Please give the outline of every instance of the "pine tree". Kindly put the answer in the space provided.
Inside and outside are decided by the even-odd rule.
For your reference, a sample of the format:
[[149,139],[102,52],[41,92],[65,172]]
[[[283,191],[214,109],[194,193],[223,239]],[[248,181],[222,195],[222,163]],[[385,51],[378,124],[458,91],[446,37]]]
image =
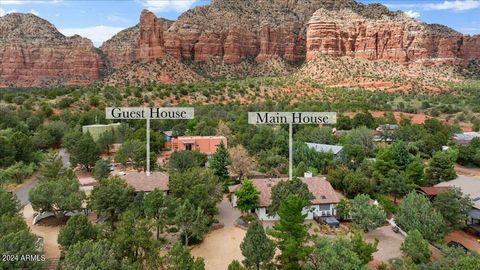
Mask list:
[[275,251],[275,246],[274,242],[267,237],[264,230],[262,225],[259,222],[255,221],[250,224],[250,225],[244,239],[240,246],[245,259],[242,263],[247,267],[255,267],[255,269],[259,270],[261,266],[268,264],[272,259],[274,255]]
[[230,165],[229,156],[228,152],[222,140],[221,142],[218,146],[216,151],[213,155],[209,162],[210,167],[212,168],[214,172],[220,179],[225,180],[229,178],[229,174],[227,166]]
[[430,261],[431,252],[430,250],[428,241],[425,240],[422,235],[418,230],[415,229],[410,231],[409,232],[401,246],[401,250],[408,256],[417,264],[422,263],[426,263]]
[[282,269],[301,269],[300,265],[311,252],[311,248],[305,245],[309,236],[306,225],[303,223],[306,215],[302,214],[302,210],[307,204],[306,200],[298,196],[290,194],[280,205],[278,212],[280,219],[278,223],[274,225],[272,234],[277,240],[277,245],[282,254],[278,256],[279,261],[282,265]]
[[179,241],[173,245],[167,256],[168,270],[204,270],[204,263],[203,258],[198,258],[196,259],[191,256],[187,248],[183,246]]

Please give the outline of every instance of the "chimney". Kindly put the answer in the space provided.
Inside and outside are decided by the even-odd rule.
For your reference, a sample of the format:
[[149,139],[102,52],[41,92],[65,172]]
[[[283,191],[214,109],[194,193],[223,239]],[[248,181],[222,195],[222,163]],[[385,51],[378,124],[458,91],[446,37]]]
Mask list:
[[304,173],[304,178],[309,178],[313,177],[312,172],[308,171]]

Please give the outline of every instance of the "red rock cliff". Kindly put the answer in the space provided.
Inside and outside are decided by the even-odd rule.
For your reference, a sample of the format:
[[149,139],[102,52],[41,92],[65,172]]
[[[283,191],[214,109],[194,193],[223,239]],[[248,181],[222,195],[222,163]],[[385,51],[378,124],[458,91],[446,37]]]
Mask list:
[[403,14],[398,14],[394,17],[384,17],[377,19],[368,19],[350,10],[345,10],[334,12],[321,9],[313,14],[308,24],[307,37],[307,59],[311,59],[318,53],[336,56],[347,56],[372,60],[382,59],[395,61],[404,64],[412,63],[433,64],[458,64],[467,60],[480,58],[480,36],[464,36],[444,26],[430,25],[410,18]]
[[13,13],[0,17],[0,87],[16,86],[21,87],[32,87],[57,84],[73,84],[78,85],[87,84],[99,79],[99,75],[102,64],[99,56],[91,41],[79,36],[65,37],[52,25],[46,21],[32,14]]

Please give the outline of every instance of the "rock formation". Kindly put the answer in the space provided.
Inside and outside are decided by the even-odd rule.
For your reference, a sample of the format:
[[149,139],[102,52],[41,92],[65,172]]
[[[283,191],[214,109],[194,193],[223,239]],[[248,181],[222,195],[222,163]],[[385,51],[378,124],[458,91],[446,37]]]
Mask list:
[[400,12],[394,16],[383,16],[378,19],[369,19],[351,10],[331,11],[320,9],[314,13],[308,24],[307,39],[307,59],[313,59],[317,53],[335,56],[347,56],[372,60],[390,60],[404,64],[419,63],[427,65],[436,64],[462,64],[469,60],[480,58],[480,52],[478,45],[480,41],[480,36],[465,36],[447,27],[438,25],[429,25],[417,20],[412,19]]
[[99,79],[99,74],[102,67],[100,57],[90,40],[79,36],[65,37],[50,23],[32,14],[23,14],[15,13],[0,17],[0,87],[6,87],[10,86],[25,87],[59,84],[72,84],[79,85],[88,84]]

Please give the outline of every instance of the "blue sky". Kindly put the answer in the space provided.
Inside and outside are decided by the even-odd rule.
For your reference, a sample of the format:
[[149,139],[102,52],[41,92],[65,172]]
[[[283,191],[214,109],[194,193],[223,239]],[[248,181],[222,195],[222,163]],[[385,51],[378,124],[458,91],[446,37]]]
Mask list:
[[[88,0],[81,1],[65,0],[0,0],[0,16],[13,12],[33,13],[51,22],[65,35],[79,34],[89,38],[98,46],[119,31],[138,23],[140,13],[142,9],[149,9],[159,16],[174,20],[184,11],[192,7],[209,4],[211,0],[124,0],[120,1]],[[386,5],[392,10],[403,10],[411,16],[427,22],[444,24],[464,34],[480,34],[480,0],[416,0],[359,0],[364,3],[381,3]]]

